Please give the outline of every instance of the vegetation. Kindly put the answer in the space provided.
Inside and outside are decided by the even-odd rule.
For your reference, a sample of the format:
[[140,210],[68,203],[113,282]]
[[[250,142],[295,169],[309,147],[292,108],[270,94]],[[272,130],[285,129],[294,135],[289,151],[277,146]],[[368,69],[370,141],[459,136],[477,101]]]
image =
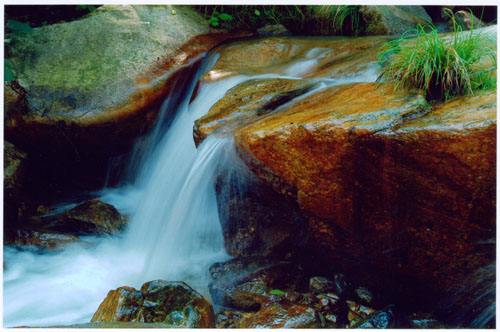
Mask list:
[[194,6],[197,10],[201,12],[211,25],[217,27],[235,29],[246,29],[253,30],[269,24],[282,24],[295,34],[344,35],[358,35],[362,29],[359,10],[359,6],[349,5],[326,5],[322,6],[290,5],[204,5],[202,6]]
[[432,25],[418,26],[416,30],[408,31],[398,39],[390,42],[383,46],[379,55],[379,62],[382,68],[379,80],[394,81],[395,88],[414,87],[424,90],[429,100],[447,100],[452,96],[472,94],[476,90],[494,88],[496,83],[496,50],[494,45],[479,34],[474,32],[473,26],[470,31],[463,32],[453,19],[454,27],[454,33],[447,37],[439,36],[436,28]]

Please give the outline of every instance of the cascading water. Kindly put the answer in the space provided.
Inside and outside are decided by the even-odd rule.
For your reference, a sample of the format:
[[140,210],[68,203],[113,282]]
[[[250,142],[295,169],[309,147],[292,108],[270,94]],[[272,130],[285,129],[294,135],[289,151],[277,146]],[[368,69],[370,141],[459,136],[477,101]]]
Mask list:
[[[122,236],[102,238],[86,237],[84,244],[74,243],[60,252],[43,254],[4,247],[4,263],[3,323],[5,327],[22,326],[42,326],[88,322],[109,290],[125,285],[139,288],[144,282],[155,279],[183,280],[207,296],[208,268],[212,263],[230,258],[224,251],[214,188],[214,177],[216,170],[229,167],[236,153],[227,153],[234,148],[232,138],[209,136],[196,150],[192,135],[193,122],[207,112],[213,104],[223,97],[227,90],[248,79],[277,77],[298,78],[309,69],[316,53],[310,52],[306,59],[282,69],[284,75],[236,76],[212,83],[202,84],[195,99],[189,104],[191,93],[186,93],[166,134],[147,140],[155,146],[153,150],[147,148],[146,159],[138,163],[141,169],[132,185],[103,191],[100,198],[131,216],[128,230]],[[324,79],[322,87],[351,82],[375,81],[377,75],[369,67],[364,75],[338,80]],[[216,58],[215,54],[211,59],[212,64]]]

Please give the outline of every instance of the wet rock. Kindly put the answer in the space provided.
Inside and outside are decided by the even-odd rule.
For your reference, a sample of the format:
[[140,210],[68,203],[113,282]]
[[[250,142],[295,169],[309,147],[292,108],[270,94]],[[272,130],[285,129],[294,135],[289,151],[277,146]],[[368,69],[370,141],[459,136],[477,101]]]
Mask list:
[[218,328],[236,328],[239,324],[239,320],[240,320],[244,317],[244,313],[238,311],[230,310],[222,310],[224,311],[217,312],[215,315],[215,327]]
[[433,317],[429,314],[421,313],[415,313],[409,316],[410,325],[411,323],[410,328],[427,329],[437,329],[448,328],[444,324]]
[[27,109],[18,109],[12,104],[6,105],[9,110],[5,120],[5,135],[13,142],[20,145],[28,152],[33,151],[58,157],[83,159],[102,158],[126,152],[137,137],[151,127],[155,120],[160,105],[173,86],[176,78],[186,75],[189,64],[194,62],[196,57],[231,36],[211,29],[205,19],[190,6],[117,6],[109,5],[100,7],[87,17],[75,21],[34,28],[31,34],[13,34],[8,57],[13,64],[18,83],[23,89],[22,96],[26,101]]
[[211,82],[234,75],[253,75],[273,73],[304,78],[316,78],[321,77],[330,78],[353,77],[371,68],[375,73],[378,48],[388,41],[388,37],[379,36],[352,39],[326,38],[319,40],[313,40],[301,38],[285,38],[275,37],[253,40],[240,41],[220,46],[215,51],[221,55],[214,67],[200,79],[205,82]]
[[325,293],[331,290],[335,290],[335,283],[331,280],[327,278],[323,277],[311,277],[309,281],[309,287],[310,291],[317,293]]
[[267,25],[256,30],[258,36],[261,37],[275,37],[286,36],[290,36],[292,35],[290,31],[284,26],[281,24],[276,24],[272,25]]
[[92,322],[110,322],[121,321],[151,323],[160,323],[172,325],[177,327],[196,328],[210,328],[215,326],[213,310],[211,304],[202,296],[186,284],[182,282],[170,282],[162,280],[154,280],[146,283],[142,286],[140,292],[130,287],[121,287],[116,290],[112,290],[101,304],[99,308],[92,318]]
[[33,248],[49,250],[60,249],[66,245],[80,241],[78,238],[72,235],[46,231],[41,231],[25,229],[20,229],[16,231],[15,236],[10,240],[4,242],[5,245],[11,245],[22,248],[33,247]]
[[122,232],[125,228],[128,220],[118,212],[113,206],[95,199],[85,202],[67,211],[60,214],[41,217],[39,222],[36,226],[45,229],[77,235],[95,234],[98,235],[112,235]]
[[360,12],[363,20],[366,24],[366,28],[365,33],[368,35],[388,35],[401,34],[408,30],[415,29],[418,24],[423,25],[433,22],[431,18],[422,6],[361,6]]
[[423,95],[402,91],[394,93],[391,85],[365,83],[328,88],[279,111],[237,130],[234,135],[238,151],[250,169],[273,186],[276,191],[296,199],[310,223],[312,240],[327,263],[346,262],[346,257],[358,262],[364,261],[386,271],[427,281],[432,289],[445,289],[460,282],[468,274],[491,261],[492,247],[485,244],[493,237],[495,224],[495,166],[496,94],[492,92],[479,93],[475,96],[459,98],[426,110]]
[[355,289],[355,291],[360,300],[361,300],[368,304],[373,300],[373,294],[371,291],[364,287],[360,287]]
[[297,304],[291,304],[273,303],[264,307],[256,313],[248,317],[243,318],[239,323],[239,328],[314,328],[319,326],[315,316],[315,311],[311,307]]
[[363,329],[371,328],[386,329],[395,327],[395,319],[394,310],[392,306],[390,306],[382,310],[378,311],[359,321],[352,325],[351,324],[352,328]]
[[210,272],[214,281],[208,285],[214,305],[231,308],[249,311],[257,311],[263,304],[273,300],[271,291],[276,289],[284,292],[284,298],[286,298],[285,292],[292,291],[299,287],[303,273],[300,268],[289,262],[276,262],[266,259],[254,257],[248,257],[231,260],[225,263],[216,263],[210,268]]

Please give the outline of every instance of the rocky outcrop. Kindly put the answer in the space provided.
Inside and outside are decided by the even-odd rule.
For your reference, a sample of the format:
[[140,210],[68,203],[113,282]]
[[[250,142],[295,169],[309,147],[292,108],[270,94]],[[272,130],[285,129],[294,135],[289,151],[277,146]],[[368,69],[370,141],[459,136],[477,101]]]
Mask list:
[[194,10],[186,6],[109,6],[101,6],[90,16],[80,20],[33,29],[33,34],[12,35],[8,55],[15,68],[15,75],[20,86],[16,91],[26,102],[23,109],[8,101],[16,98],[6,99],[6,137],[26,149],[57,156],[88,158],[107,156],[127,151],[136,137],[150,128],[156,118],[158,107],[172,88],[176,79],[186,75],[187,68],[198,60],[199,56],[230,36],[210,29],[207,22]]
[[401,34],[408,30],[415,29],[419,24],[424,25],[432,22],[431,18],[422,6],[393,6],[379,5],[377,6],[361,6],[360,10],[361,16],[366,25],[365,30],[366,35],[388,35]]
[[12,237],[3,243],[5,244],[25,249],[28,248],[32,248],[46,250],[60,249],[69,244],[80,241],[77,237],[73,235],[54,232],[25,229],[18,229]]
[[170,282],[162,280],[154,280],[146,283],[142,286],[140,292],[131,287],[121,287],[115,290],[110,291],[92,318],[91,322],[130,322],[157,323],[168,324],[175,327],[196,328],[209,328],[214,327],[214,318],[212,306],[206,299],[186,284],[182,282]]
[[469,98],[457,99],[428,111],[423,106],[423,97],[392,93],[392,87],[386,85],[356,84],[327,89],[270,116],[235,131],[236,142],[244,161],[263,179],[274,185],[276,191],[296,198],[303,211],[309,215],[312,236],[317,243],[334,257],[345,255],[365,260],[391,271],[434,281],[436,287],[446,288],[459,282],[469,273],[492,260],[493,248],[486,243],[493,240],[495,225],[495,165],[496,95],[492,92]]

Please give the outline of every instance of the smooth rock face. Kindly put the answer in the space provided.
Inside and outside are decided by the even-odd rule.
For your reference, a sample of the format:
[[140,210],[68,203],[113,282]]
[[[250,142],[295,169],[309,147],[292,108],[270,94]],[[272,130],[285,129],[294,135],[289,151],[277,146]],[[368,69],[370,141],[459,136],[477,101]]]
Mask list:
[[211,304],[193,289],[183,282],[170,282],[162,280],[154,280],[146,283],[142,286],[140,292],[130,287],[121,287],[116,290],[110,291],[92,318],[92,322],[133,322],[170,324],[171,326],[191,328],[210,328],[215,326],[213,310]]
[[388,37],[381,36],[377,37],[367,37],[346,39],[340,38],[322,38],[316,39],[276,37],[242,41],[235,42],[220,46],[214,50],[220,57],[214,67],[202,77],[203,81],[212,82],[233,75],[253,75],[273,73],[297,77],[310,78],[322,77],[327,78],[337,78],[353,76],[370,66],[376,67],[378,48],[388,41]]
[[200,14],[186,6],[109,6],[99,7],[91,16],[80,20],[33,29],[33,33],[23,36],[13,36],[10,59],[14,65],[19,84],[26,90],[22,93],[27,102],[27,109],[19,109],[10,104],[5,106],[9,111],[6,120],[6,136],[29,150],[42,151],[51,155],[72,157],[75,149],[82,158],[100,157],[126,152],[136,137],[154,124],[159,106],[172,87],[175,78],[186,74],[186,68],[200,54],[207,51],[230,35],[214,34]]
[[431,18],[422,6],[392,6],[380,5],[378,6],[361,6],[360,10],[362,18],[367,25],[366,30],[366,35],[389,35],[400,34],[408,30],[415,29],[418,24],[423,25],[433,22]]
[[125,229],[127,220],[113,206],[95,199],[85,202],[67,211],[57,215],[52,215],[40,218],[38,226],[45,229],[77,235],[93,234],[102,235],[106,234],[111,235],[119,233]]
[[234,137],[243,159],[255,173],[273,185],[276,191],[296,198],[303,211],[309,216],[312,239],[335,261],[343,256],[364,260],[384,269],[425,280],[433,280],[433,286],[443,290],[461,281],[468,274],[493,260],[493,246],[486,244],[494,240],[495,218],[495,168],[496,94],[489,92],[472,97],[453,100],[428,112],[423,108],[424,102],[422,96],[399,92],[393,93],[391,85],[364,83],[330,88],[315,94],[289,107],[237,130]]

